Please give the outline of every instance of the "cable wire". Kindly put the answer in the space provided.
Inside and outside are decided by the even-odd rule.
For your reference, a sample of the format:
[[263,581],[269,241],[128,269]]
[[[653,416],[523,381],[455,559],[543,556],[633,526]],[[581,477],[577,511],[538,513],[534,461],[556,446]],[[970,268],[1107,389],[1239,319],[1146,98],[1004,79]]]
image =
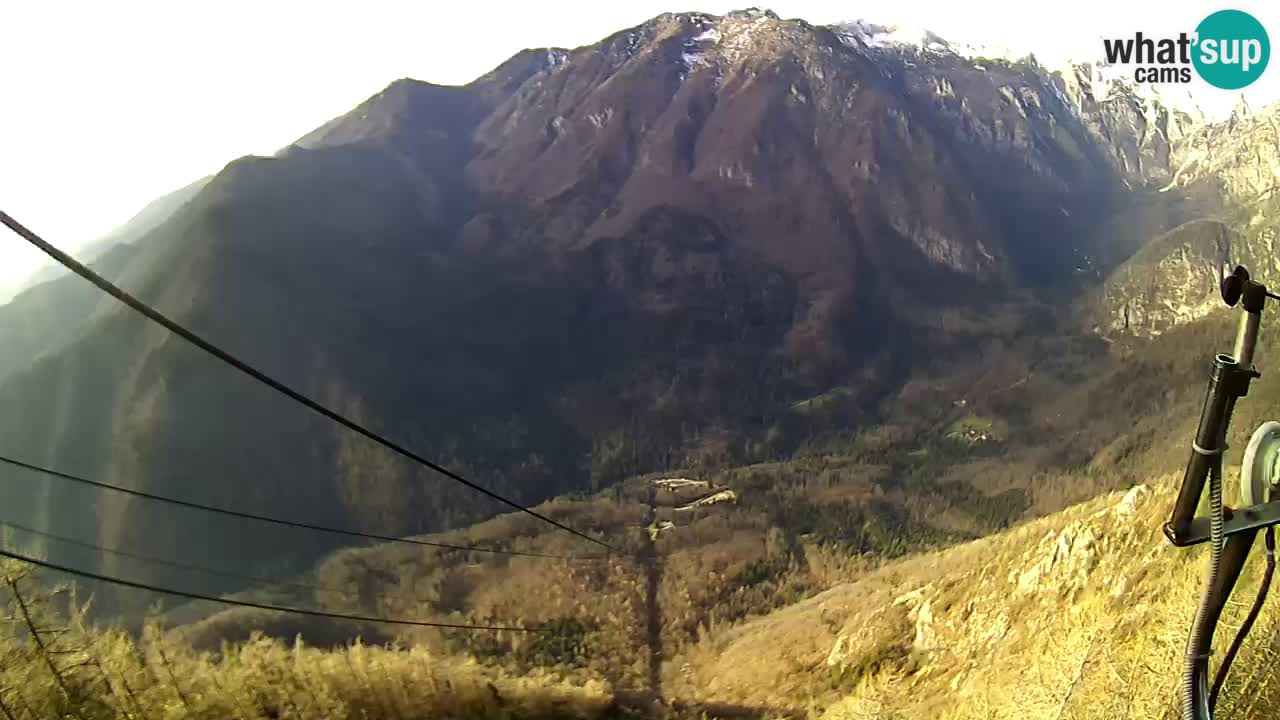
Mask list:
[[6,557],[55,571],[126,587],[195,600],[208,601],[227,605],[293,614],[349,621],[411,626],[483,631],[546,632],[549,629],[506,626],[494,626],[444,623],[358,615],[288,607],[232,599],[172,589],[76,569],[16,553],[0,547],[0,556]]
[[38,236],[5,212],[0,211],[0,222],[59,263],[139,313],[228,365],[321,415],[393,452],[413,461],[490,498],[567,532],[613,551],[612,547],[603,541],[585,534],[475,483],[452,471],[394,442],[278,381],[263,372],[240,360],[149,306]]
[[[56,534],[42,531],[9,521],[0,521],[0,528],[9,528],[70,545],[93,551],[134,560],[139,562],[206,574],[210,576],[242,581],[261,586],[268,589],[279,588],[291,588],[304,591],[322,593],[333,593],[350,598],[353,594],[352,589],[319,584],[311,584],[285,581],[259,576],[241,574],[173,561],[106,547]],[[417,602],[428,602],[418,597],[396,596]]]
[[348,589],[282,581],[259,576],[245,575],[148,556],[102,546],[53,533],[42,531],[6,520],[0,522],[0,528],[9,528],[69,545],[141,562],[206,574],[215,577],[244,581],[269,587],[285,587],[308,591],[329,592],[350,595]]
[[31,471],[56,477],[80,484],[183,507],[267,523],[328,533],[381,541],[464,551],[576,561],[599,560],[605,556],[571,556],[449,544],[342,529],[244,512],[167,497],[69,474],[49,468],[32,464],[0,454],[0,462]]

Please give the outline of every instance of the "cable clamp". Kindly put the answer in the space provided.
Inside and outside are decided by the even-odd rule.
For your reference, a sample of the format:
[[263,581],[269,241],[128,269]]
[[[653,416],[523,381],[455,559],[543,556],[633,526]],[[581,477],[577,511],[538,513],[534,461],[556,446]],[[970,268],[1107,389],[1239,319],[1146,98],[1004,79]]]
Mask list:
[[1207,456],[1221,456],[1228,448],[1230,446],[1224,443],[1221,448],[1211,449],[1203,448],[1193,441],[1192,446],[1193,451],[1199,454]]

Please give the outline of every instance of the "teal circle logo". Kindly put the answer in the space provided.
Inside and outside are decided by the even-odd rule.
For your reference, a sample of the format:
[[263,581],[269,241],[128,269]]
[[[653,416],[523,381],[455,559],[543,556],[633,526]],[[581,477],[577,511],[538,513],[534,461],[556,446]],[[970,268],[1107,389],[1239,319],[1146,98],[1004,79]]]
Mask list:
[[1222,10],[1209,15],[1196,28],[1198,38],[1192,59],[1199,76],[1218,89],[1233,90],[1244,88],[1259,78],[1268,64],[1270,51],[1268,34],[1261,23],[1250,14],[1237,10]]

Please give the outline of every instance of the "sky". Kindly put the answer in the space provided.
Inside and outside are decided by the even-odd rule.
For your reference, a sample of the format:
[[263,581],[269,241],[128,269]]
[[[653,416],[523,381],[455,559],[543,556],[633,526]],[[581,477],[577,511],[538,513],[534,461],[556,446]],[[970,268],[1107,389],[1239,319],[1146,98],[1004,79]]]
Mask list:
[[[221,0],[217,3],[43,0],[8,3],[3,12],[4,38],[0,50],[0,207],[54,244],[71,250],[108,233],[153,199],[205,175],[246,154],[270,155],[326,120],[342,114],[395,79],[405,77],[447,84],[466,83],[525,47],[582,46],[667,11],[702,11],[720,15],[747,3],[693,0],[495,2],[268,0]],[[1231,7],[1251,12],[1280,42],[1280,2],[1133,2],[1074,0],[1070,2],[877,0],[779,0],[761,7],[819,24],[858,19],[925,26],[947,39],[996,43],[1017,50],[1031,50],[1046,64],[1067,59],[1102,60],[1102,36],[1171,35],[1191,30],[1210,12]],[[0,289],[17,283],[46,262],[34,249],[0,228]],[[1280,98],[1280,67],[1271,67],[1248,92],[1255,108]],[[1237,94],[1201,86],[1195,97],[1216,108],[1231,108]]]

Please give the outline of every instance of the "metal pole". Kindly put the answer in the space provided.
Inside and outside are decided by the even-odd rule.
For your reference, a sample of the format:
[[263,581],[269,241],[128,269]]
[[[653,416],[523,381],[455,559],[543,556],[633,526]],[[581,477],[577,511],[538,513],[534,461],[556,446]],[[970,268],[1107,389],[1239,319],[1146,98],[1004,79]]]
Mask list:
[[[1225,439],[1225,432],[1234,403],[1233,384],[1229,380],[1240,367],[1231,356],[1219,354],[1215,359],[1195,440],[1195,444],[1204,450],[1213,451],[1220,448]],[[1186,535],[1195,516],[1211,466],[1217,460],[1213,456],[1193,449],[1191,453],[1171,518],[1165,527],[1166,534],[1174,544],[1181,544],[1179,539]]]

